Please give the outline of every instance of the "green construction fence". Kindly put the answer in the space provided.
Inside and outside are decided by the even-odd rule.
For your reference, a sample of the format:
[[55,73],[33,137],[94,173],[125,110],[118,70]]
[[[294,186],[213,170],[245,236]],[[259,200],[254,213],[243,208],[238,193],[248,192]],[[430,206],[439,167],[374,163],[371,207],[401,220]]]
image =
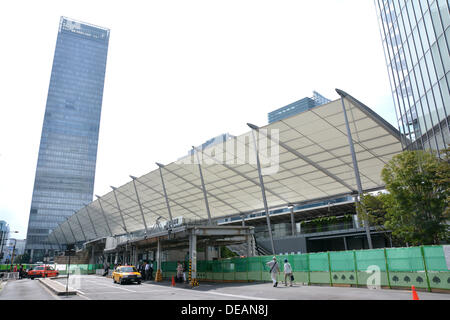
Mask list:
[[[281,272],[278,278],[279,283],[284,281],[284,259],[288,259],[293,271],[295,283],[327,285],[343,285],[358,286],[379,285],[389,288],[405,287],[410,289],[413,284],[416,288],[421,288],[429,290],[438,289],[450,290],[450,271],[446,262],[443,246],[422,246],[420,247],[395,248],[312,253],[304,254],[276,255],[277,260],[281,268]],[[197,279],[207,281],[233,282],[242,281],[271,281],[270,268],[266,265],[274,256],[254,256],[256,257],[236,258],[197,262]],[[161,266],[164,278],[169,279],[176,274],[177,261],[162,262]]]
[[103,269],[103,264],[70,264],[70,266],[69,271],[68,269],[68,265],[64,264],[57,264],[55,265],[54,265],[59,272],[60,275],[67,275],[67,270],[71,274],[80,274],[84,275],[91,274],[96,274],[96,270],[99,269]]
[[[70,264],[70,273],[72,274],[76,273],[83,274],[95,274],[97,269],[102,269],[104,264]],[[60,275],[64,275],[67,274],[67,266],[69,265],[63,264],[46,264],[53,267],[58,270]],[[0,265],[0,272],[8,272],[14,270],[8,265]],[[28,270],[34,267],[43,264],[22,264],[24,270]],[[16,266],[19,268],[19,265]]]
[[[422,246],[418,247],[396,248],[313,253],[305,254],[276,255],[277,260],[281,268],[281,273],[278,277],[279,282],[284,281],[283,269],[284,259],[288,259],[293,271],[295,283],[326,285],[344,285],[359,286],[376,285],[378,279],[381,286],[390,288],[397,287],[409,288],[413,285],[417,288],[421,288],[429,290],[438,289],[450,290],[450,270],[447,264],[443,246]],[[257,256],[242,258],[238,257],[227,259],[208,261],[201,260],[197,262],[197,280],[228,282],[247,281],[271,281],[270,270],[266,263],[271,260],[273,256]],[[89,274],[95,274],[97,269],[103,269],[103,264],[70,264],[70,273]],[[176,275],[177,261],[168,261],[160,263],[164,279],[170,279]],[[66,275],[67,265],[53,265],[62,275]],[[0,265],[0,272],[9,271],[9,265]],[[24,269],[31,269],[34,265],[24,264]],[[154,270],[158,269],[154,263]]]

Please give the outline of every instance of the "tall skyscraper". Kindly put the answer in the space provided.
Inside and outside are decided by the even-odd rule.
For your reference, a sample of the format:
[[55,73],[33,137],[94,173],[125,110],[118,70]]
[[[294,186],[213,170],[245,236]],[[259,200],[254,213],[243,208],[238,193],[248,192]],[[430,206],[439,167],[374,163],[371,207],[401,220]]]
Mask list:
[[53,229],[85,204],[92,201],[94,184],[100,119],[110,30],[103,28],[61,17],[59,27],[44,118],[28,226],[26,249],[34,261],[42,260],[45,251],[51,247],[45,241]]
[[314,90],[312,98],[306,97],[300,100],[290,104],[286,106],[273,111],[268,114],[268,120],[269,124],[289,117],[299,113],[303,112],[317,106],[319,106],[327,103],[331,101],[318,93]]
[[449,5],[448,0],[375,0],[382,39],[395,106],[399,129],[404,134],[410,138],[411,143],[404,145],[404,149],[425,149],[442,150],[450,143],[449,119],[450,105],[450,57],[449,53],[450,25]]

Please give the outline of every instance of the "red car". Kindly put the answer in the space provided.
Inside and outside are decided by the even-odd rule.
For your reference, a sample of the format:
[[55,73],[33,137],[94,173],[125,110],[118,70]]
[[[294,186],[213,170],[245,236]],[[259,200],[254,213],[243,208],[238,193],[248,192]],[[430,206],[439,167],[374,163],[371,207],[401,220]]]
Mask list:
[[40,265],[35,267],[27,273],[28,278],[32,279],[40,277],[46,278],[47,277],[55,277],[59,275],[59,274],[58,270],[56,270],[51,266],[44,265]]

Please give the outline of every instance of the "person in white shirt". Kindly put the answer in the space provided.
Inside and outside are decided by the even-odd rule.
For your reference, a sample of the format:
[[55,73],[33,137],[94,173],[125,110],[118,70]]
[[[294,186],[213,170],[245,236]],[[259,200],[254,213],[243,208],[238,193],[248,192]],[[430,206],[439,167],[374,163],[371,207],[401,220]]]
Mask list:
[[278,282],[277,281],[277,273],[280,274],[280,270],[276,257],[273,257],[272,261],[267,262],[266,264],[271,268],[270,271],[271,277],[273,282],[273,286],[276,287],[277,287]]
[[154,271],[153,266],[153,260],[151,260],[149,270],[149,280],[153,280],[153,269]]
[[285,286],[287,286],[287,278],[289,278],[291,288],[292,286],[292,268],[289,262],[288,263],[288,259],[285,259],[284,262],[284,266],[285,282]]
[[148,262],[145,266],[145,280],[149,280],[150,269],[150,265]]

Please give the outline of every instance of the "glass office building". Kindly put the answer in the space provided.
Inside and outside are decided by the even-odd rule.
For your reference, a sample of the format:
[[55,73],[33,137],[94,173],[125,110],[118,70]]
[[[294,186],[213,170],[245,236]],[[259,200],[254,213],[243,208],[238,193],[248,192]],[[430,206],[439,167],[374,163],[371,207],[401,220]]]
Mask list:
[[44,118],[28,226],[26,249],[32,258],[32,262],[42,261],[45,250],[51,249],[46,239],[54,228],[86,203],[92,202],[102,101],[109,39],[109,29],[103,28],[61,17],[59,27]]
[[269,124],[289,117],[294,115],[305,111],[310,109],[330,102],[330,100],[322,96],[318,92],[314,91],[312,98],[306,97],[300,100],[290,104],[286,106],[273,111],[268,114],[268,120]]
[[449,53],[450,25],[449,4],[447,0],[375,0],[382,39],[395,106],[399,129],[404,134],[411,139],[404,149],[431,149],[439,151],[445,148],[450,143],[449,124],[450,98],[450,58]]

